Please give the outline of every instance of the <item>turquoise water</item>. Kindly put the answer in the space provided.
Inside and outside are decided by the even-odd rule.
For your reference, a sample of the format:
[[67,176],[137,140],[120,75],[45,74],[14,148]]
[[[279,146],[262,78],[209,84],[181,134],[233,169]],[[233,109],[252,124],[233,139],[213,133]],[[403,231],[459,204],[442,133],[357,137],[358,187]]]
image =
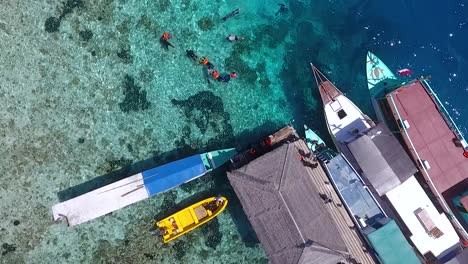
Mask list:
[[[367,1],[286,1],[290,12],[275,16],[278,6],[270,1],[233,1],[158,0],[152,1],[108,0],[65,0],[60,2],[50,1],[9,1],[0,3],[0,96],[2,100],[0,125],[0,199],[0,261],[6,263],[267,263],[266,258],[244,215],[224,173],[220,171],[177,189],[121,210],[113,214],[73,228],[51,222],[51,206],[67,195],[68,188],[85,183],[103,182],[120,178],[177,159],[208,150],[230,147],[243,147],[264,135],[291,122],[299,129],[304,121],[322,137],[327,138],[323,114],[308,63],[315,62],[352,99],[367,112],[372,112],[365,82],[365,55],[368,47],[374,47],[372,31],[364,30],[369,21],[356,15],[372,7]],[[179,207],[217,193],[225,195],[230,199],[229,208],[213,222],[165,246],[149,230],[154,220]],[[227,83],[208,82],[203,68],[185,56],[185,49],[193,49],[197,54],[207,56],[221,74],[237,71],[239,77]],[[165,50],[158,41],[164,30],[174,35],[170,42],[176,47]],[[238,7],[241,13],[221,24],[221,17]],[[229,33],[246,38],[235,43],[228,42],[225,38]],[[385,60],[385,50],[382,45],[379,55]]]

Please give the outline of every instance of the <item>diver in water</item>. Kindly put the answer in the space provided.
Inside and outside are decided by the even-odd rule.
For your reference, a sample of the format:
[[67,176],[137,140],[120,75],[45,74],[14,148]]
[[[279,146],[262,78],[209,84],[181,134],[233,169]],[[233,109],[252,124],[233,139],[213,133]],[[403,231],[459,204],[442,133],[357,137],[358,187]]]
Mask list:
[[235,41],[245,39],[242,37],[229,34],[226,38],[228,40],[232,42]]
[[214,69],[215,67],[207,58],[203,57],[202,60],[202,64],[206,66],[207,66],[208,69]]
[[236,9],[227,15],[222,18],[223,21],[225,21],[234,16],[238,14],[239,14],[239,8]]
[[164,32],[160,39],[160,42],[164,45],[167,50],[169,46],[170,46],[174,48],[175,48],[172,44],[167,41],[171,38],[172,38],[172,35],[171,35],[166,32]]
[[194,52],[193,50],[186,50],[187,56],[189,57],[196,62],[197,61],[197,57]]
[[279,16],[277,15],[281,13],[282,14],[287,12],[288,10],[288,8],[283,4],[278,4],[280,7],[278,11],[276,12],[275,16]]

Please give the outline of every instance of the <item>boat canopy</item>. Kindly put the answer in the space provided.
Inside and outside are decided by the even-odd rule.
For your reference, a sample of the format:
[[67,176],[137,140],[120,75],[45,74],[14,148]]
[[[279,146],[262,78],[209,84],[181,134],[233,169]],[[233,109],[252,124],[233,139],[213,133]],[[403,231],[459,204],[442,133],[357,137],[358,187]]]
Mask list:
[[379,123],[365,134],[347,145],[352,154],[367,178],[369,180],[380,196],[382,196],[408,179],[415,174],[417,170],[413,163],[398,141],[389,130],[384,123]]
[[330,178],[335,186],[344,202],[351,212],[351,214],[356,220],[360,226],[362,228],[368,225],[373,225],[377,220],[386,216],[380,206],[362,180],[342,154],[339,154],[333,158],[327,163],[325,164]]
[[413,176],[396,188],[386,194],[387,197],[396,211],[411,233],[409,237],[421,254],[428,254],[430,251],[436,258],[441,259],[445,256],[453,251],[458,249],[459,245],[459,238],[455,230],[447,217],[444,213],[439,213],[415,177]]
[[403,259],[405,264],[421,264],[414,251],[406,239],[394,220],[389,219],[389,220],[385,225],[374,231],[367,234],[366,235],[372,246],[376,251],[380,260],[384,264],[401,264]]

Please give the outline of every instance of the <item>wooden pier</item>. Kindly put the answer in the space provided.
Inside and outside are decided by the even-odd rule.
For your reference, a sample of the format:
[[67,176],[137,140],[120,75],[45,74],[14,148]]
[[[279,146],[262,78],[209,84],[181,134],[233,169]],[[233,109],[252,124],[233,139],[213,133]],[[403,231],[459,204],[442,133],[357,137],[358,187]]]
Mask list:
[[[306,171],[314,183],[315,191],[326,195],[333,201],[325,204],[326,209],[330,214],[342,237],[345,244],[353,258],[359,263],[365,264],[366,263],[376,263],[370,254],[369,254],[358,230],[355,226],[345,207],[343,205],[338,195],[329,180],[323,168],[320,165],[316,168],[306,167]],[[303,140],[299,140],[293,143],[297,149],[306,153],[310,152],[306,144]],[[313,156],[309,157],[311,158],[303,157],[306,161],[313,163]]]
[[368,264],[375,263],[371,255],[367,252],[366,247],[346,210],[323,169],[319,163],[315,161],[303,140],[299,139],[294,130],[295,138],[289,138],[269,151],[251,160],[247,163],[228,172],[228,177],[271,263],[291,264],[302,263],[321,263],[325,264],[346,263],[357,263]]

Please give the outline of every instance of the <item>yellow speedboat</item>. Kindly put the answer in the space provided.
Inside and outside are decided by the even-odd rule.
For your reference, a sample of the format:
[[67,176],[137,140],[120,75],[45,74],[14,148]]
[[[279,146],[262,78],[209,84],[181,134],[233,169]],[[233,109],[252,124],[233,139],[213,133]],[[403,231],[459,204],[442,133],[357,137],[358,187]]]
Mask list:
[[212,197],[203,200],[188,207],[157,222],[156,225],[161,231],[164,243],[166,243],[191,231],[211,220],[223,211],[227,205],[228,201],[225,197]]

